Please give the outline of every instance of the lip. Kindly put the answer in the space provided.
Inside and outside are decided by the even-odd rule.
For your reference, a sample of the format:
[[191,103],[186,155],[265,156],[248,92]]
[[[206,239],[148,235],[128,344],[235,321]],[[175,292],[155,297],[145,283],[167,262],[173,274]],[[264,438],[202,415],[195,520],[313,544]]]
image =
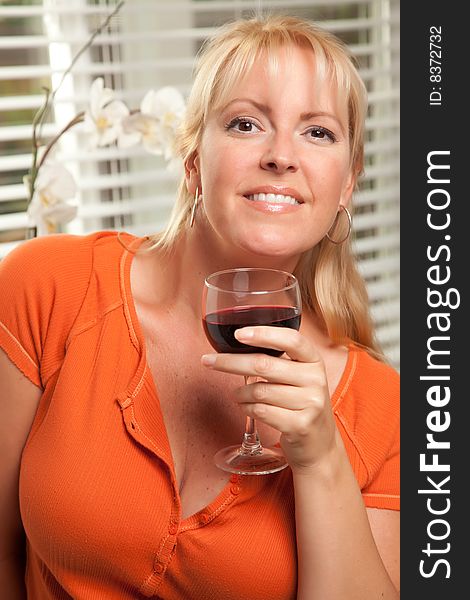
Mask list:
[[[297,211],[301,208],[302,204],[295,204],[273,203],[264,201],[253,201],[244,196],[241,197],[247,205],[251,208],[260,212],[266,213],[277,214],[281,214],[292,213]],[[262,192],[255,192],[258,193],[264,193]]]
[[256,194],[262,193],[267,194],[271,193],[276,194],[280,194],[293,197],[299,204],[303,204],[304,200],[302,196],[296,189],[281,185],[265,185],[249,189],[246,193],[243,194],[245,197]]

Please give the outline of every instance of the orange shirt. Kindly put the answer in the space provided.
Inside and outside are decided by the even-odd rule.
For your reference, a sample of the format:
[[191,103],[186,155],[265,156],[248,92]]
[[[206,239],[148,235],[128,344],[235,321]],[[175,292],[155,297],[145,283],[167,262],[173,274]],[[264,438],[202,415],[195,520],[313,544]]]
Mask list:
[[[153,380],[146,362],[145,346],[131,295],[130,268],[133,255],[125,250],[113,232],[101,232],[86,236],[54,235],[29,241],[8,255],[0,264],[0,345],[21,371],[44,391],[22,458],[20,477],[20,507],[27,538],[28,557],[26,579],[29,597],[35,600],[68,599],[122,600],[151,597],[167,600],[294,600],[296,596],[296,554],[293,487],[289,468],[269,476],[234,476],[211,505],[183,520],[169,443]],[[372,359],[366,352],[351,344],[346,369],[332,397],[335,417],[367,506],[399,510],[398,374],[391,368]],[[135,238],[125,234],[124,240],[128,245]]]

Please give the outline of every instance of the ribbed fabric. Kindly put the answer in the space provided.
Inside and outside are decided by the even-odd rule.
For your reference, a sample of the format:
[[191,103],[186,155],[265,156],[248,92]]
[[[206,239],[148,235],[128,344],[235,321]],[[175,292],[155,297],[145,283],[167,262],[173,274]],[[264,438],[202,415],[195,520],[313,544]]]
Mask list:
[[[125,600],[152,597],[168,600],[294,600],[296,596],[296,555],[293,490],[290,470],[263,477],[233,477],[214,501],[196,514],[181,520],[181,506],[168,439],[153,380],[147,366],[143,340],[129,288],[132,253],[126,252],[114,233],[102,232],[87,236],[47,236],[23,244],[0,263],[0,345],[21,371],[44,391],[22,458],[20,477],[20,505],[27,538],[28,560],[26,579],[29,597],[35,600]],[[351,344],[346,369],[332,398],[335,416],[367,507],[399,509],[398,374]],[[126,235],[123,240],[129,245],[135,239]]]

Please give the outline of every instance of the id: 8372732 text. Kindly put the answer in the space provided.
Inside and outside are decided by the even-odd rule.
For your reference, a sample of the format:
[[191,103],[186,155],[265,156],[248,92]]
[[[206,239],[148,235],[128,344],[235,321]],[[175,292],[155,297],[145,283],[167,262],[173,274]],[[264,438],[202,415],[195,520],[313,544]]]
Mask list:
[[442,27],[433,25],[429,29],[429,80],[431,87],[429,95],[429,106],[441,106],[442,102],[442,34]]

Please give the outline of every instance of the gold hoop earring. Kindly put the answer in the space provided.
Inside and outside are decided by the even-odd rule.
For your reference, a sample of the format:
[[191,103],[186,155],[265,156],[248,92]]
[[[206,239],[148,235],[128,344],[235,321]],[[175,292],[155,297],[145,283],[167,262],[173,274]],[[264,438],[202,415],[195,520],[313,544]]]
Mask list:
[[[335,240],[330,237],[329,232],[325,233],[327,238],[332,244],[338,245],[342,244],[349,236],[351,232],[352,226],[352,218],[350,212],[346,206],[340,205],[340,208],[346,213],[348,221],[348,229],[346,235],[340,240]],[[330,230],[335,228],[338,219],[341,211],[338,211],[334,221],[333,225]]]
[[194,224],[196,212],[199,201],[201,197],[199,194],[199,189],[197,185],[195,193],[193,204],[190,217],[190,227],[192,228]]

